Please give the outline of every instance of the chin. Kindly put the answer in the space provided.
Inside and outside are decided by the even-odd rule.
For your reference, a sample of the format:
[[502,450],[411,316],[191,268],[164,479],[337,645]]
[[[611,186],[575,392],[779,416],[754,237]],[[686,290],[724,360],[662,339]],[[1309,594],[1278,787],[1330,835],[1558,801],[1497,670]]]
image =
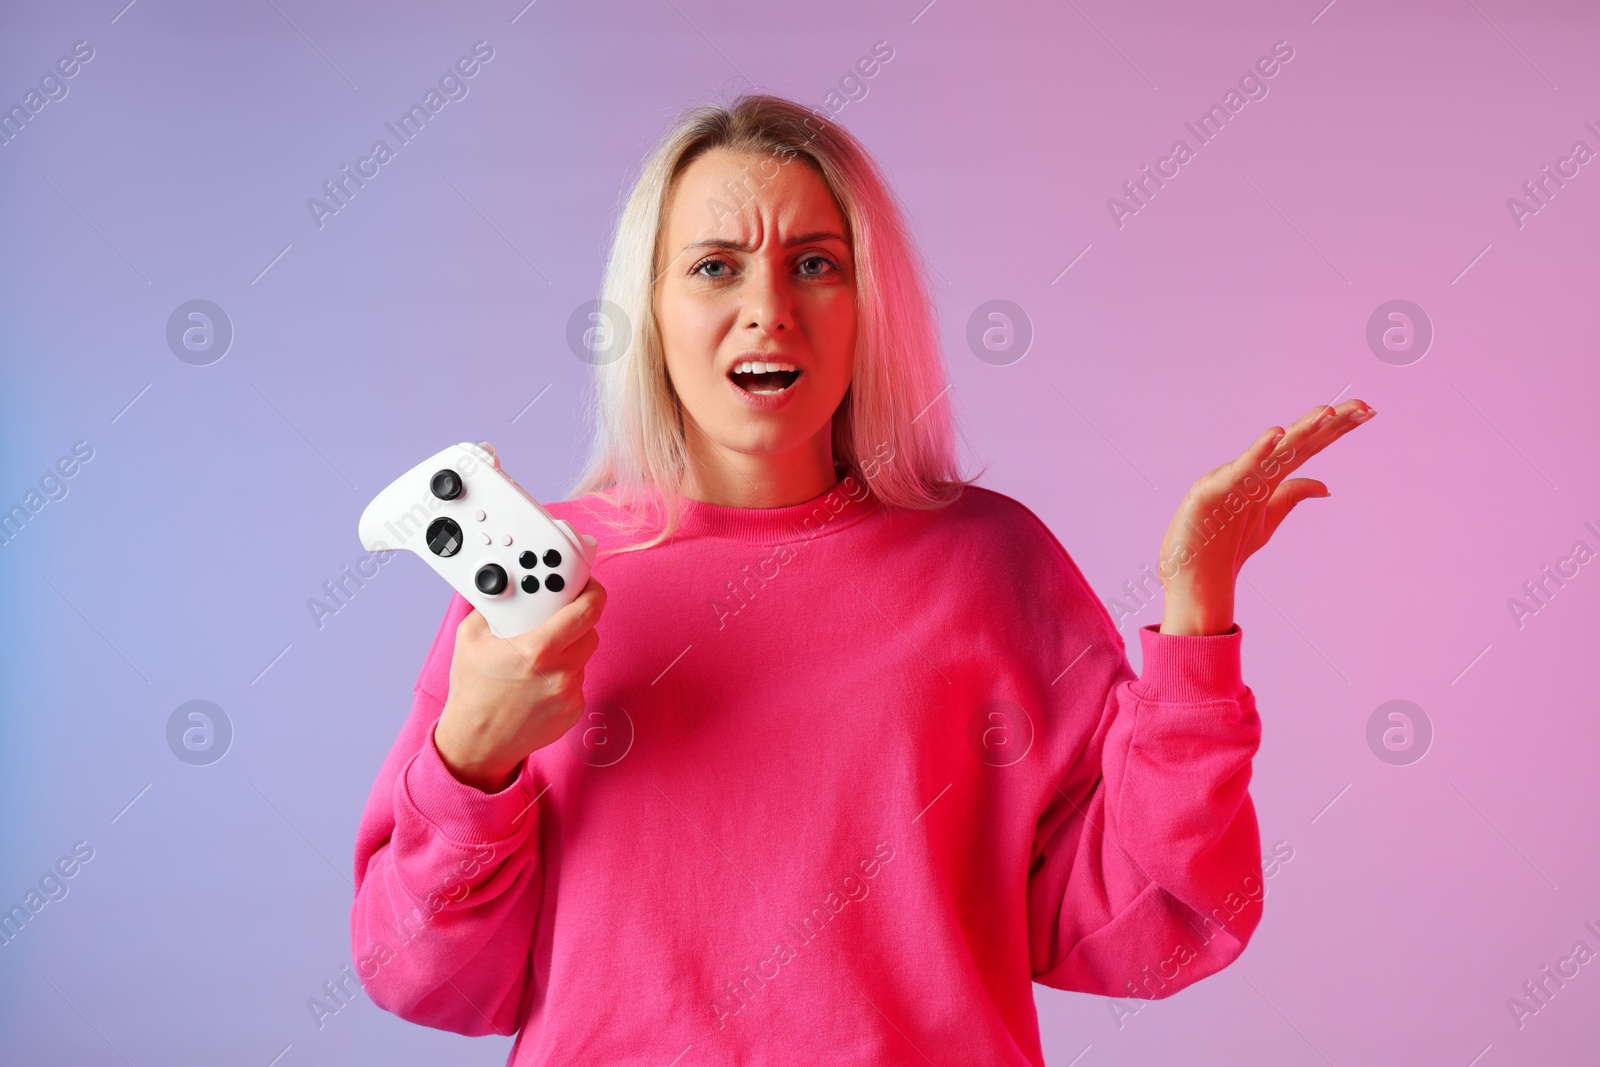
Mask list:
[[[711,403],[698,406],[711,409],[706,416],[694,418],[704,438],[721,449],[753,457],[777,456],[809,447],[819,434],[831,433],[832,421],[838,405],[818,405],[816,395],[802,395],[790,397],[791,402],[766,411],[757,410],[743,402],[718,396],[700,398]],[[693,405],[686,405],[686,410],[693,416]]]
[[721,432],[706,435],[720,447],[749,456],[771,456],[784,454],[806,446],[822,430],[829,425],[827,419],[814,425],[812,420],[795,418],[791,413],[752,416],[748,413],[741,412],[722,424]]
[[770,456],[781,455],[804,446],[810,439],[810,435],[803,432],[785,432],[780,429],[772,432],[753,432],[735,433],[712,439],[723,448],[748,456]]

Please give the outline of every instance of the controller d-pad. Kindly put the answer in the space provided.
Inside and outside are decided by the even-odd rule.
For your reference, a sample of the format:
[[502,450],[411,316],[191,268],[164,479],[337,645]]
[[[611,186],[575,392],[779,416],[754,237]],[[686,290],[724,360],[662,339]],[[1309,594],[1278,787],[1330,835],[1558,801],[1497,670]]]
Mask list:
[[444,557],[452,556],[459,552],[463,545],[463,536],[459,525],[451,519],[441,517],[430,524],[426,532],[426,541],[430,550],[435,554]]

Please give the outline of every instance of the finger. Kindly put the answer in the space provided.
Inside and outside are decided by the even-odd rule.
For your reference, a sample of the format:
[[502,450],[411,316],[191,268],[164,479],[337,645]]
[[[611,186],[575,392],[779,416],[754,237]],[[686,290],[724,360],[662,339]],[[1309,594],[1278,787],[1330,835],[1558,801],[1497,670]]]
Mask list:
[[1289,435],[1303,441],[1331,427],[1338,426],[1354,411],[1367,408],[1365,403],[1356,398],[1352,398],[1337,405],[1316,405],[1291,427]]
[[[1250,449],[1256,462],[1264,462],[1268,455],[1283,454],[1275,461],[1277,469],[1269,481],[1282,479],[1330,443],[1371,417],[1372,409],[1361,400],[1353,398],[1336,406],[1316,405],[1287,429],[1275,444],[1262,445],[1260,441]],[[1361,418],[1352,418],[1358,411],[1367,413]]]
[[1342,433],[1375,413],[1370,406],[1358,398],[1352,398],[1333,407],[1313,424],[1313,435],[1324,433]]
[[1264,431],[1239,457],[1239,461],[1245,461],[1252,465],[1258,463],[1277,448],[1280,441],[1286,434],[1285,428],[1281,426],[1273,426]]
[[607,594],[599,580],[592,575],[577,597],[557,611],[549,620],[525,634],[513,639],[530,647],[529,651],[541,648],[553,652],[565,650],[596,624],[603,610]]
[[[1254,471],[1259,473],[1274,453],[1282,451],[1282,446],[1286,436],[1286,429],[1281,426],[1273,426],[1266,430],[1234,460],[1209,473],[1214,474],[1220,471],[1226,471],[1229,482],[1235,481]],[[1282,463],[1284,458],[1280,455],[1278,463]]]
[[597,648],[600,641],[598,631],[594,628],[590,628],[576,639],[566,650],[566,657],[572,660],[580,667],[587,662]]
[[1296,445],[1297,456],[1303,460],[1319,452],[1331,443],[1370,419],[1375,412],[1369,406],[1358,400],[1352,400],[1337,406],[1329,416],[1315,423],[1312,432]]
[[458,623],[457,634],[457,639],[470,638],[488,629],[487,622],[481,614],[474,608],[467,613]]
[[1268,499],[1264,524],[1264,539],[1269,538],[1293,508],[1303,500],[1314,497],[1325,497],[1331,495],[1325,484],[1319,480],[1306,478],[1293,478],[1281,483]]
[[1261,457],[1282,446],[1281,438],[1292,446],[1298,442],[1303,442],[1331,426],[1347,428],[1347,416],[1359,409],[1370,410],[1362,401],[1353,398],[1336,407],[1325,405],[1315,405],[1287,428],[1280,426],[1269,427],[1246,449],[1243,457]]
[[1333,423],[1338,417],[1338,409],[1329,405],[1316,405],[1288,428],[1280,447],[1285,446],[1293,450],[1296,455],[1306,451],[1312,439],[1326,427]]

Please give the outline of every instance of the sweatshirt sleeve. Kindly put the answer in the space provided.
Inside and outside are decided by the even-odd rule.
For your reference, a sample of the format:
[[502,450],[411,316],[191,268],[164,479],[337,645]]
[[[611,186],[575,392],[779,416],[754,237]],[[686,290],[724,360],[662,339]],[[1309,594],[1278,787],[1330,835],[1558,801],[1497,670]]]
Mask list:
[[351,916],[352,950],[358,976],[374,1004],[411,1022],[468,1035],[515,1034],[530,972],[532,935],[541,896],[542,871],[538,849],[536,793],[526,760],[511,786],[490,795],[453,777],[433,743],[433,730],[443,710],[457,625],[472,608],[456,593],[419,677],[410,714],[378,774],[358,829],[355,853],[355,896]]
[[1054,786],[1036,828],[1029,868],[1027,899],[1031,962],[1035,981],[1055,988],[1116,997],[1164,998],[1222,969],[1241,955],[1260,919],[1265,888],[1261,875],[1259,828],[1248,786],[1261,732],[1253,694],[1241,679],[1241,628],[1216,636],[1163,635],[1155,624],[1139,629],[1144,673],[1136,678],[1108,614],[1068,557],[1068,566],[1086,600],[1072,604],[1101,623],[1079,629],[1083,657],[1062,683],[1074,681],[1070,702],[1054,709],[1070,720],[1093,725],[1086,735],[1074,731],[1074,753],[1052,771]]

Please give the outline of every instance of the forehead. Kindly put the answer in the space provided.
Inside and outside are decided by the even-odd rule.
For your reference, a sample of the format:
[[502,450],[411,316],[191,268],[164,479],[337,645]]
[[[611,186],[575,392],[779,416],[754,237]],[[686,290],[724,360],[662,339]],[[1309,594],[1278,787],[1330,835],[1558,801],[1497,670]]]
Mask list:
[[783,155],[757,152],[737,152],[718,147],[693,160],[675,180],[667,203],[664,221],[664,243],[670,254],[692,241],[713,238],[747,241],[770,238],[774,228],[780,240],[794,234],[830,230],[849,240],[845,219],[820,172],[802,156],[793,156],[785,163]]

